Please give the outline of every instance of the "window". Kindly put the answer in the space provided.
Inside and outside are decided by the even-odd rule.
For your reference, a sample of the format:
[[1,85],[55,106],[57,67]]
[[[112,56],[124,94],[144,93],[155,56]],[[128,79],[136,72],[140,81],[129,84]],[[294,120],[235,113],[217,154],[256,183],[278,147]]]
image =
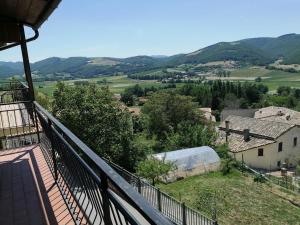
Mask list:
[[283,143],[281,141],[278,146],[278,152],[281,152],[282,151]]
[[277,167],[280,167],[281,165],[281,161],[278,161],[277,163]]
[[297,146],[297,137],[294,137],[293,142],[294,147]]
[[263,156],[264,155],[264,151],[263,148],[259,148],[258,151],[258,156]]

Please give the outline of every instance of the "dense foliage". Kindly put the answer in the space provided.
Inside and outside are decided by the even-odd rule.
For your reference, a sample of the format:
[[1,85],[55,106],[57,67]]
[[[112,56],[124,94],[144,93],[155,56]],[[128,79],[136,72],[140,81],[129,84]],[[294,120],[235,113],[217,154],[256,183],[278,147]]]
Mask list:
[[171,84],[160,87],[153,87],[155,86],[148,87],[144,87],[144,88],[137,84],[135,86],[131,87],[125,89],[121,95],[121,99],[119,99],[123,102],[128,106],[132,106],[136,104],[137,102],[137,98],[139,97],[143,97],[158,91],[164,89],[169,89],[176,88],[176,86],[175,84]]
[[137,147],[133,142],[133,131],[131,115],[120,107],[119,103],[112,99],[112,95],[107,88],[98,88],[94,85],[84,85],[73,87],[67,86],[62,83],[58,83],[57,89],[54,93],[53,112],[56,117],[89,146],[98,153],[101,157],[105,157],[128,169],[132,169],[136,166],[136,162],[144,158],[146,152]]
[[154,150],[159,151],[163,150],[168,151],[188,147],[192,147],[212,144],[214,137],[214,131],[211,124],[207,123],[198,107],[197,103],[193,102],[191,97],[179,95],[176,91],[169,90],[167,91],[161,91],[153,94],[145,104],[142,109],[147,134],[151,137],[155,137],[157,144]]
[[262,84],[252,83],[244,82],[246,83],[234,82],[224,82],[220,80],[215,81],[211,81],[201,84],[186,84],[180,89],[180,93],[184,95],[191,96],[203,107],[210,107],[214,110],[220,111],[224,108],[243,108],[256,107],[256,104],[260,102],[265,94],[268,92],[268,87]]
[[277,94],[275,95],[265,95],[262,101],[261,105],[265,107],[268,106],[274,105],[275,106],[285,107],[297,110],[298,111],[300,111],[300,89],[294,88],[292,88],[288,86],[279,86],[277,90]]

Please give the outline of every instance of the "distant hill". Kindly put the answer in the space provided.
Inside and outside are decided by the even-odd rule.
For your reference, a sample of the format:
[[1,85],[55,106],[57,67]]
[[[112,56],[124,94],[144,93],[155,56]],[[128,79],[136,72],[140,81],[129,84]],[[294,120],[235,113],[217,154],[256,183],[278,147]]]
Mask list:
[[[300,34],[288,34],[275,38],[271,38],[267,37],[246,39],[233,42],[221,42],[198,50],[187,54],[181,54],[170,56],[155,55],[153,56],[137,56],[126,58],[96,57],[75,57],[65,58],[53,57],[32,63],[32,71],[40,77],[54,77],[58,74],[68,74],[72,77],[92,77],[102,75],[112,75],[118,73],[132,73],[159,68],[173,67],[183,64],[194,64],[205,63],[215,61],[232,60],[247,64],[258,65],[266,65],[280,58],[287,64],[300,64]],[[19,62],[0,62],[0,77],[6,77],[23,73],[23,65]]]
[[286,34],[288,35],[284,35],[277,38],[255,38],[242,40],[242,42],[247,44],[253,47],[261,49],[263,51],[274,59],[282,58],[284,59],[284,63],[288,64],[297,63],[295,64],[300,64],[300,35],[298,34]]
[[5,77],[10,77],[10,76],[22,73],[23,69],[23,64],[20,62],[1,62],[0,60],[0,77],[7,78]]
[[184,54],[180,56],[176,57],[171,61],[174,65],[178,64],[189,63],[193,64],[206,63],[214,61],[220,61],[231,60],[243,62],[256,65],[265,65],[273,61],[269,54],[265,52],[258,48],[249,45],[240,41],[235,42],[224,42],[218,43],[188,54]]
[[173,60],[173,64],[192,63],[205,63],[213,61],[227,60],[231,60],[248,63],[256,65],[265,65],[278,59],[279,58],[283,58],[283,62],[287,64],[300,64],[300,34],[288,34],[275,38],[256,38],[246,39],[238,41],[232,42],[222,42],[218,43],[188,54],[184,54],[178,57]]

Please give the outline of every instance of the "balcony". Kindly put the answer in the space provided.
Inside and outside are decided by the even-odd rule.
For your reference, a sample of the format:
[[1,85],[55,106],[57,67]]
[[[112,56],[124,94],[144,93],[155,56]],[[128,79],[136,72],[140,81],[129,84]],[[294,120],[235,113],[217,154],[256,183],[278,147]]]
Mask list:
[[35,101],[29,101],[30,98],[28,88],[25,84],[15,81],[0,84],[0,94],[1,98],[0,109],[0,224],[84,224],[164,224],[169,225],[173,224],[157,210],[152,207],[140,194],[104,161],[47,111]]

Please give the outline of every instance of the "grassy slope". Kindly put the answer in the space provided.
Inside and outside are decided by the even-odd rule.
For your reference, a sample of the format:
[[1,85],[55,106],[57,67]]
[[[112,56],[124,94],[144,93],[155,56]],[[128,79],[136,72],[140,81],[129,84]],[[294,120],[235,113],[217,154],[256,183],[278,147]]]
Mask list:
[[298,202],[300,200],[300,196],[296,196],[292,193],[287,193],[281,190],[277,187],[271,187],[265,184],[255,183],[251,177],[247,177],[238,172],[234,172],[232,175],[224,176],[218,172],[200,176],[191,177],[166,185],[160,185],[161,189],[167,192],[176,198],[181,199],[189,205],[195,208],[197,208],[196,200],[199,193],[204,192],[208,189],[219,192],[220,190],[225,197],[218,201],[219,214],[218,217],[220,224],[225,225],[300,225],[300,208],[296,207],[286,200],[280,198],[277,194],[293,199],[298,198]]

